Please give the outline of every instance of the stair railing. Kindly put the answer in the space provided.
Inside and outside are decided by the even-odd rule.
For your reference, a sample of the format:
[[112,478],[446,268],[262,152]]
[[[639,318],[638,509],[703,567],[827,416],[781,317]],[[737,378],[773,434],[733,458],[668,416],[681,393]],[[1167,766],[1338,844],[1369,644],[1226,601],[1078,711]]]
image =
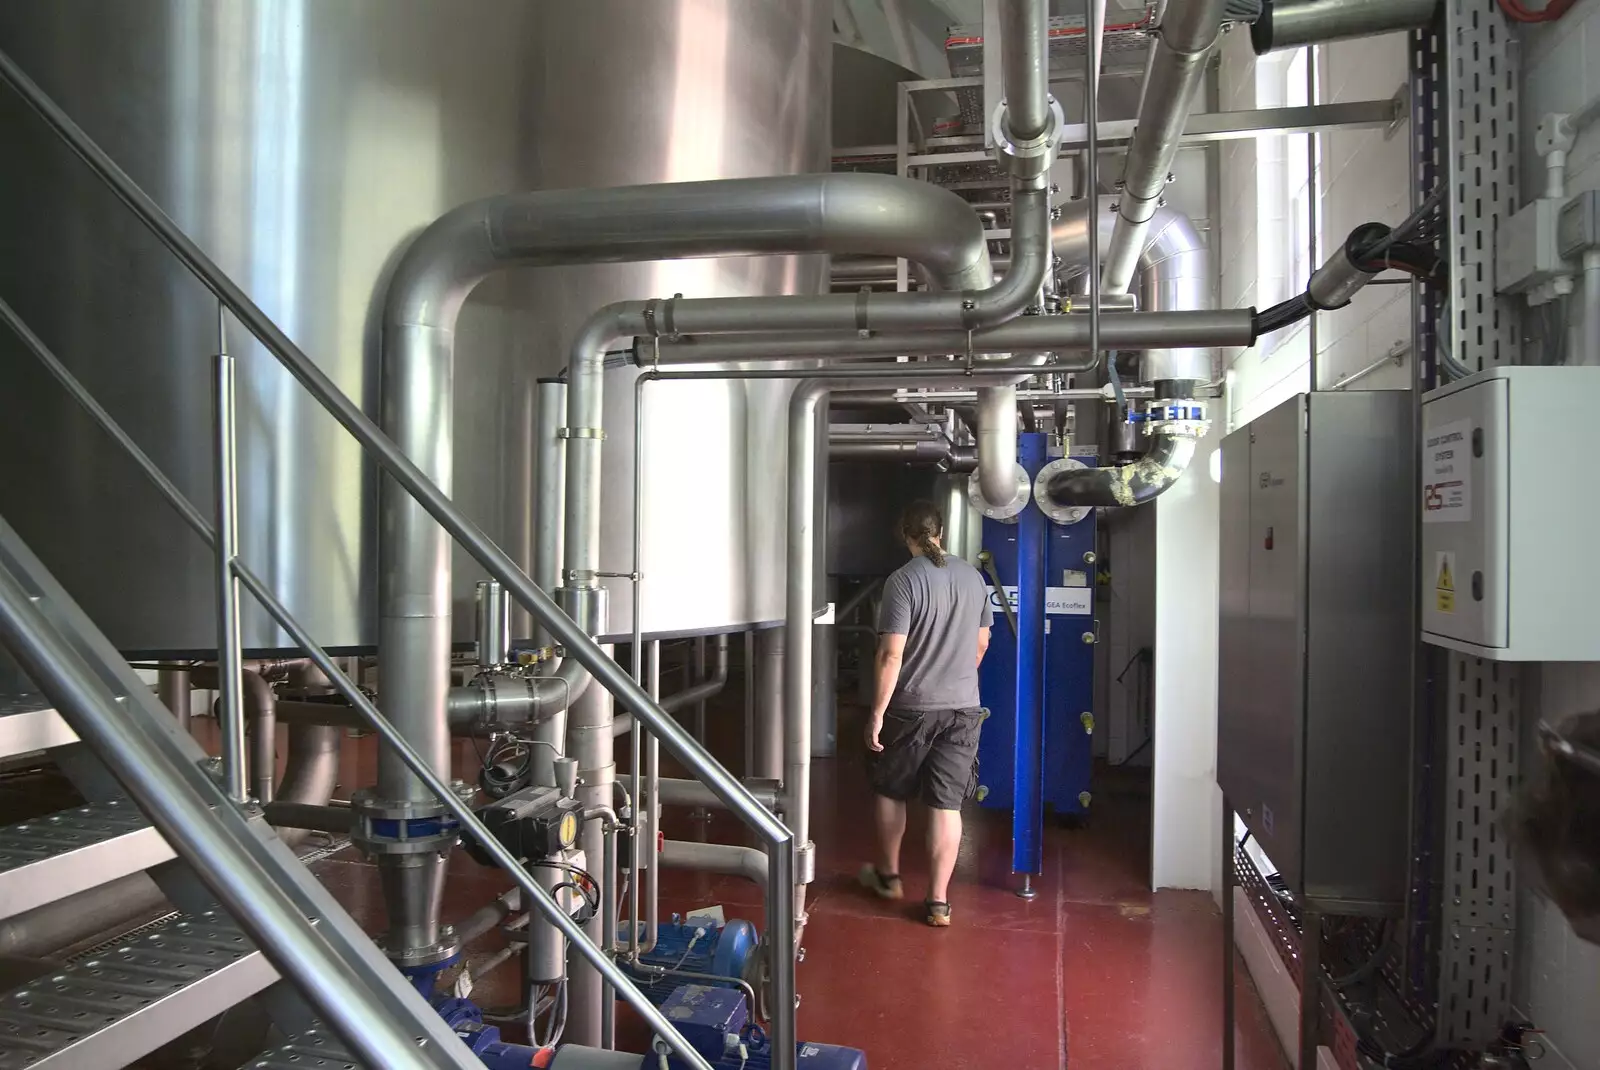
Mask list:
[[[794,859],[792,833],[668,714],[411,461],[368,415],[355,404],[7,54],[0,50],[0,76],[153,234],[351,435],[390,477],[401,486],[584,667],[765,843],[768,859],[767,928],[772,974],[771,1032],[774,1070],[793,1070],[796,1057],[795,1004]],[[242,584],[327,676],[335,688],[508,873],[528,899],[616,989],[687,1064],[699,1070],[712,1069],[608,955],[608,949],[599,948],[499,842],[287,610],[268,586],[236,556],[236,548],[219,544],[215,529],[10,308],[0,302],[5,321],[75,399],[139,466],[181,517],[219,555],[218,574]],[[219,432],[219,507],[227,509],[231,441],[226,429]],[[219,597],[220,640],[237,637],[237,601]],[[162,805],[159,792],[150,805]]]

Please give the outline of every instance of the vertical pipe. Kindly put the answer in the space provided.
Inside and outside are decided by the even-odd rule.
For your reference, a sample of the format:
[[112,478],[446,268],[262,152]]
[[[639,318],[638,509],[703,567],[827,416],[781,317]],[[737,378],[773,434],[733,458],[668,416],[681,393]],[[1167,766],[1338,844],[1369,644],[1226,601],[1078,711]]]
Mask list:
[[245,670],[241,675],[248,713],[246,720],[250,743],[250,777],[253,797],[263,805],[274,800],[276,779],[276,695],[271,684],[257,671]]
[[[1016,718],[1014,750],[1013,871],[1024,875],[1041,873],[1042,839],[1043,704],[1042,699],[1045,634],[1045,560],[1048,520],[1040,509],[1028,508],[1017,519],[1017,583]],[[1042,435],[1022,435],[1019,448],[1024,467],[1032,474],[1043,464],[1045,447]],[[1034,893],[1026,880],[1021,895],[1029,899]]]
[[475,639],[477,664],[482,669],[493,669],[506,665],[509,661],[511,644],[510,629],[510,603],[501,584],[493,579],[478,582],[475,587]]
[[1015,141],[1024,142],[1036,139],[1044,133],[1049,122],[1047,54],[1048,28],[1048,6],[1045,0],[1001,0],[1003,64],[1002,74],[1009,136]]
[[[647,777],[645,792],[648,802],[648,841],[642,845],[648,856],[646,867],[647,890],[646,923],[643,952],[654,950],[659,937],[660,865],[658,846],[660,841],[659,768],[659,738],[654,732],[648,733],[646,765]],[[651,643],[649,664],[647,671],[649,693],[654,701],[660,701],[660,642]],[[635,734],[637,738],[642,726],[636,725]]]
[[[1315,265],[1319,263],[1317,175],[1318,150],[1318,136],[1315,132],[1305,134],[1308,168],[1307,220],[1308,224],[1308,263]],[[1320,390],[1319,318],[1317,309],[1312,305],[1308,321],[1309,375],[1309,389],[1313,392]],[[1317,50],[1315,45],[1306,45],[1307,104],[1314,106],[1317,102],[1316,70]]]
[[1100,55],[1105,17],[1105,0],[1085,0],[1086,11],[1085,58],[1088,80],[1085,92],[1085,109],[1088,143],[1085,162],[1087,175],[1089,218],[1087,228],[1089,255],[1090,340],[1089,351],[1094,360],[1099,360],[1101,271],[1099,233],[1098,102]]
[[[694,639],[692,648],[693,664],[693,685],[702,684],[708,679],[706,669],[706,637],[700,636]],[[703,699],[695,702],[693,725],[696,740],[703,746],[706,741],[706,703]]]
[[835,756],[837,744],[837,622],[814,624],[813,695],[811,718],[811,753],[813,758],[831,758]]
[[218,652],[222,755],[225,793],[237,803],[247,799],[241,640],[239,612],[239,585],[232,568],[237,555],[237,509],[235,361],[228,351],[226,336],[226,313],[218,304],[218,350],[215,363],[215,463],[214,482],[217,544],[215,559],[215,573],[218,625]]
[[[617,824],[608,816],[600,820],[606,820],[602,874],[601,909],[603,946],[609,954],[616,947],[617,909],[615,890],[618,873],[617,842]],[[603,979],[601,990],[601,1047],[609,1050],[615,1048],[615,1019],[616,999],[614,987]]]
[[[534,519],[534,537],[531,578],[536,585],[549,593],[560,585],[560,571],[563,547],[565,441],[560,435],[566,408],[566,385],[561,379],[541,378],[535,383],[536,409],[534,473],[536,512]],[[535,626],[533,638],[536,646],[543,648],[550,645],[550,638],[544,626]]]
[[174,715],[183,731],[189,731],[191,716],[192,703],[190,674],[187,669],[163,668],[158,672],[158,698]]
[[[574,700],[568,712],[568,754],[577,759],[580,784],[576,796],[584,810],[610,806],[614,793],[615,767],[613,757],[613,695],[605,687],[590,685]],[[602,1009],[605,999],[601,973],[576,951],[569,955],[568,984],[569,1015],[565,1037],[569,1042],[595,1047],[600,1046],[602,1035]],[[600,821],[583,822],[579,842],[588,866],[603,858],[605,834]],[[603,938],[603,920],[597,915],[584,926],[586,934],[598,946]]]
[[754,714],[755,722],[753,775],[764,779],[783,780],[784,666],[787,660],[785,627],[780,626],[756,631],[755,653]]
[[743,675],[744,697],[743,770],[744,777],[755,777],[755,725],[756,721],[755,698],[755,629],[747,629],[743,636],[744,671]]

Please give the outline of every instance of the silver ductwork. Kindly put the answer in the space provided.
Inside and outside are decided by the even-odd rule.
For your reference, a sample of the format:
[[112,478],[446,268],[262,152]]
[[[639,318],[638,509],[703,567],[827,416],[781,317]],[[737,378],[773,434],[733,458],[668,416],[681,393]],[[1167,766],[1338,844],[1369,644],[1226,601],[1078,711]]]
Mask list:
[[[1002,319],[1021,308],[1045,271],[1048,198],[1042,190],[1019,191],[1018,242],[1032,226],[1040,236],[1031,254],[1019,247],[1011,273],[995,283],[980,222],[957,195],[921,182],[876,175],[840,174],[522,193],[471,202],[439,219],[415,240],[397,266],[388,294],[384,333],[383,416],[392,438],[446,491],[450,485],[450,406],[457,316],[471,291],[489,275],[509,267],[804,252],[849,252],[903,256],[924,266],[953,293],[947,295],[888,295],[888,322],[912,326],[956,325]],[[598,625],[601,458],[604,418],[604,352],[614,338],[769,323],[833,326],[837,303],[829,298],[776,297],[612,305],[593,315],[576,336],[568,369],[563,560],[563,607],[592,632]],[[437,768],[446,768],[449,724],[450,558],[446,535],[413,500],[385,479],[380,495],[381,635],[380,689],[392,720]],[[391,921],[430,946],[438,941],[436,907],[436,879],[411,871],[442,866],[443,853],[421,864],[414,849],[390,853],[376,847],[391,902]],[[373,814],[429,818],[437,808],[420,783],[397,761],[380,759],[379,784],[368,806]],[[602,730],[585,733],[586,746],[610,749],[610,720]],[[849,324],[871,316],[849,302]],[[596,755],[573,751],[580,763],[595,769]],[[535,542],[541,568],[548,569],[546,543]],[[541,459],[539,495],[551,499]]]
[[1154,216],[1162,206],[1161,195],[1170,178],[1170,171],[1190,112],[1202,82],[1205,63],[1220,34],[1226,0],[1169,0],[1150,68],[1133,138],[1130,142],[1118,197],[1118,217],[1104,261],[1100,284],[1106,293],[1122,293],[1129,289]]
[[[1139,305],[1148,312],[1204,311],[1214,307],[1210,251],[1192,221],[1184,213],[1162,206],[1151,217],[1136,262],[1139,273]],[[1207,382],[1215,378],[1215,350],[1208,348],[1157,348],[1144,349],[1139,378],[1146,383],[1168,380],[1191,380]],[[1064,266],[1088,265],[1090,246],[1088,234],[1089,200],[1081,199],[1065,204],[1052,230],[1052,247]],[[1115,207],[1116,196],[1099,197],[1098,223],[1101,249],[1107,249],[1120,218]],[[1087,274],[1079,277],[1079,289],[1086,292]]]
[[1420,29],[1431,24],[1439,5],[1439,0],[1267,0],[1260,16],[1251,27],[1252,46],[1257,54],[1344,39]]

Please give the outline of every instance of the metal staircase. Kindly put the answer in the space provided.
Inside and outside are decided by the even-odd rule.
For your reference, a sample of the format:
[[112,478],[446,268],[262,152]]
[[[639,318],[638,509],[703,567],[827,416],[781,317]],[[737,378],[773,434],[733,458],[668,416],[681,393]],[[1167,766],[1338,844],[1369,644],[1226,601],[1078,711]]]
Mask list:
[[[247,1064],[255,1068],[366,1065],[398,1070],[482,1065],[236,790],[242,779],[242,715],[231,714],[220,771],[0,515],[0,639],[50,701],[0,696],[0,758],[60,748],[63,768],[89,801],[86,806],[0,830],[0,920],[145,870],[180,913],[126,941],[0,997],[0,1068],[102,1068],[134,1061],[245,999],[258,995],[290,1043]],[[385,473],[415,498],[526,610],[766,842],[773,887],[792,886],[794,858],[791,835],[441,492],[398,448],[2,51],[0,76],[218,298],[220,316],[230,311],[365,448]],[[677,1054],[684,1065],[709,1070],[710,1065],[498,841],[235,553],[226,515],[213,527],[2,299],[0,318],[126,453],[199,537],[218,552],[218,573],[254,597],[327,676],[339,693],[513,879],[528,906],[544,915]],[[237,599],[219,599],[219,658],[225,666],[238,657]],[[772,1024],[779,1064],[793,1065],[794,1009],[776,1007]],[[219,498],[231,500],[231,432],[223,430],[218,445]],[[792,921],[775,909],[768,930],[792,938]]]
[[92,804],[0,828],[0,920],[152,867],[175,857],[172,849],[138,809],[124,799]]

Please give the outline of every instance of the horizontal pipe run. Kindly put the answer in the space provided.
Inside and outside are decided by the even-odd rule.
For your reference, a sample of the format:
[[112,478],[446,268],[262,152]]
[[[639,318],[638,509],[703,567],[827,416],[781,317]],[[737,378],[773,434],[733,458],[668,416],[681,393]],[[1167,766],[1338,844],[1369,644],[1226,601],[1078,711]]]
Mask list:
[[757,884],[765,892],[768,886],[768,868],[766,855],[759,850],[735,845],[670,840],[664,840],[658,857],[659,863],[664,868],[716,873],[743,877]]
[[[1023,316],[1000,326],[968,333],[959,331],[879,332],[865,338],[795,334],[755,334],[733,338],[692,336],[640,340],[633,357],[641,367],[730,362],[883,355],[934,356],[965,353],[970,340],[974,355],[1057,350],[1088,350],[1089,325],[1085,316]],[[1124,313],[1104,316],[1100,326],[1102,348],[1140,350],[1177,347],[1245,347],[1254,343],[1254,309],[1231,309],[1210,311]],[[1043,371],[1082,371],[1094,367],[1092,356],[1069,361],[1059,358]],[[800,378],[804,370],[790,370],[785,376]],[[820,376],[829,370],[815,369]]]
[[299,829],[345,835],[350,833],[355,823],[355,814],[351,808],[319,805],[286,801],[273,801],[265,804],[263,809],[268,822],[276,827]]
[[1339,40],[1426,28],[1432,22],[1440,0],[1270,0],[1264,7],[1262,15],[1250,28],[1253,50],[1258,54]]
[[[694,780],[662,777],[659,782],[659,800],[664,805],[720,808],[722,803],[702,784]],[[777,810],[780,800],[780,793],[778,788],[746,783],[751,794],[770,809]]]
[[455,926],[457,938],[463,947],[499,926],[514,913],[520,910],[521,892],[514,887],[477,910]]

